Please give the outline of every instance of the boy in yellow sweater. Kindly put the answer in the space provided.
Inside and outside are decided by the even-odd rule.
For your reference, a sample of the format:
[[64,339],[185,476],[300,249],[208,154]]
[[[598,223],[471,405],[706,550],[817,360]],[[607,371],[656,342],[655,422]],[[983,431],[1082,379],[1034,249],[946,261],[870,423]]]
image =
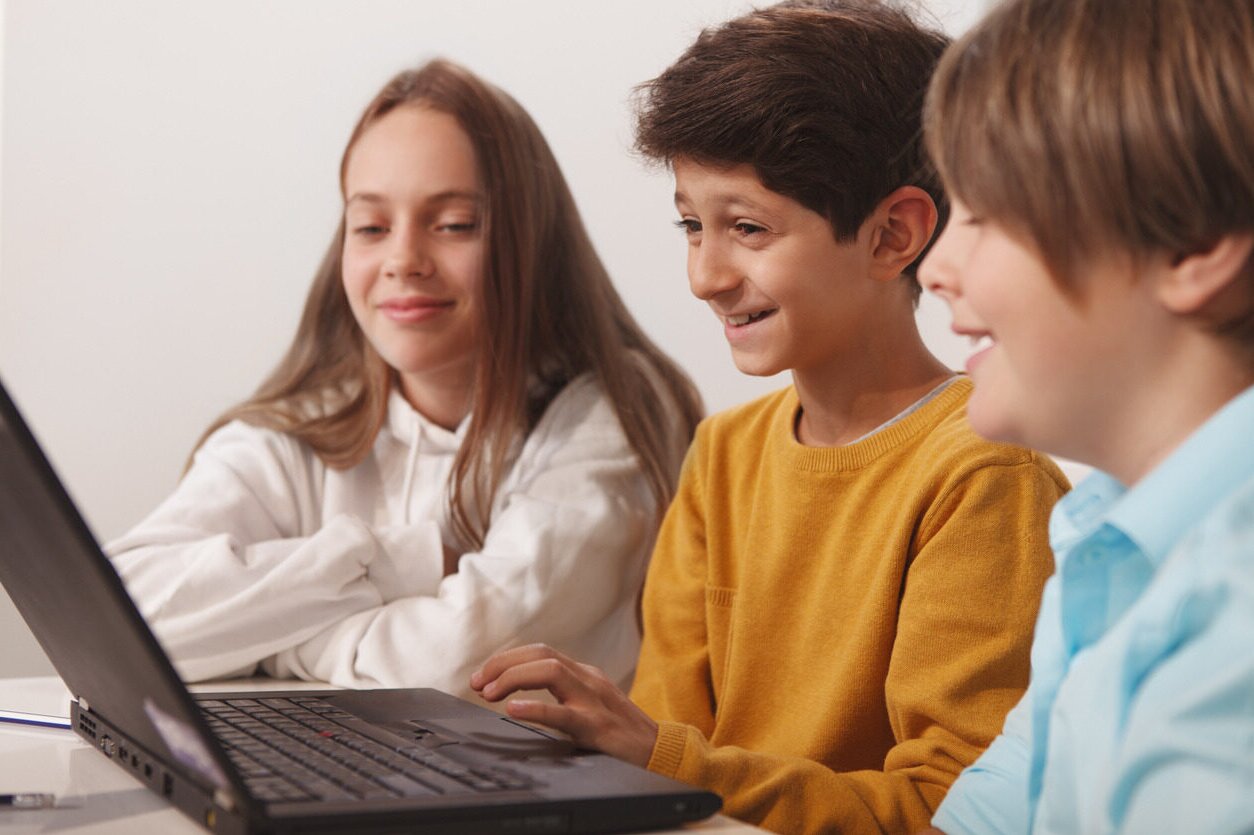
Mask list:
[[703,34],[675,64],[642,89],[637,147],[674,171],[680,227],[688,239],[690,288],[720,317],[738,369],[759,376],[791,371],[791,387],[708,419],[699,429],[659,537],[644,592],[644,642],[630,699],[598,671],[540,645],[506,650],[486,662],[470,683],[491,701],[524,689],[548,689],[558,704],[514,699],[509,715],[558,728],[583,744],[722,794],[727,814],[781,832],[900,832],[924,826],[956,776],[989,743],[1028,682],[1028,645],[1041,589],[1051,569],[1045,518],[1067,483],[1052,463],[1027,449],[987,442],[974,435],[963,415],[971,385],[931,356],[916,330],[914,265],[934,234],[941,197],[924,164],[918,135],[925,84],[947,41],[893,8],[860,2],[787,4],[750,13]]

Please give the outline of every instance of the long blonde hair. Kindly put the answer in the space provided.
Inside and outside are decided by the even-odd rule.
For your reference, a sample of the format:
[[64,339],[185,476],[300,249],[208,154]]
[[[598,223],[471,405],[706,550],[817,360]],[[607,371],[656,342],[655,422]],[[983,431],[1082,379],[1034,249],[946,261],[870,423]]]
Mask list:
[[[341,184],[349,154],[364,130],[398,106],[416,103],[453,116],[472,141],[484,195],[482,226],[486,247],[482,292],[480,339],[470,423],[450,473],[449,509],[455,532],[467,547],[481,547],[489,524],[492,502],[509,465],[514,442],[529,433],[557,393],[576,376],[590,371],[607,395],[646,476],[660,514],[674,493],[676,452],[686,446],[702,413],[700,398],[689,378],[645,336],[619,297],[586,232],[557,161],[532,118],[509,95],[452,62],[437,60],[394,77],[365,109],[348,142],[341,163]],[[366,458],[384,421],[394,374],[363,334],[352,313],[342,285],[341,264],[344,229],[342,222],[315,275],[294,340],[275,369],[250,398],[219,416],[202,438],[235,419],[285,432],[307,444],[331,468],[348,469]]]

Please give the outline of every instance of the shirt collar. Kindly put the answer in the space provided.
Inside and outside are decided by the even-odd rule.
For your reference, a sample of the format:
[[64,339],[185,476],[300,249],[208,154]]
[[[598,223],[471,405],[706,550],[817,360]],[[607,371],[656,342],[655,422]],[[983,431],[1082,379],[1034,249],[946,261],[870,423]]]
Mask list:
[[1249,442],[1250,427],[1254,425],[1254,386],[1227,403],[1130,490],[1106,473],[1096,471],[1059,502],[1050,521],[1051,542],[1060,553],[1107,523],[1119,529],[1135,543],[1155,566],[1161,563],[1186,531],[1199,522],[1214,505],[1254,475],[1254,445]]

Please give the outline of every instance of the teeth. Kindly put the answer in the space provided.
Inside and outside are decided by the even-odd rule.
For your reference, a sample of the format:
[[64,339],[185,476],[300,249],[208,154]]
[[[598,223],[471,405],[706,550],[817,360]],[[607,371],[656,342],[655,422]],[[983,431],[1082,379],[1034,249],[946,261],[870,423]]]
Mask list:
[[989,334],[985,334],[978,337],[972,337],[972,346],[973,352],[978,352],[991,347],[995,344],[993,339]]
[[729,316],[725,317],[726,322],[733,326],[741,326],[761,319],[769,314],[772,310],[765,310],[754,313]]

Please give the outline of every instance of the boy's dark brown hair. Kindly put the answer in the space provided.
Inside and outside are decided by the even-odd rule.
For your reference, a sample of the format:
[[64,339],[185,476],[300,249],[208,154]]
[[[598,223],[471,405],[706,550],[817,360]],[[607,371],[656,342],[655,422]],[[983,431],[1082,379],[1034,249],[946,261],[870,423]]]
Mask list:
[[[828,218],[837,240],[851,240],[881,199],[905,184],[925,189],[943,212],[942,192],[924,153],[921,137],[921,113],[928,81],[948,41],[944,34],[921,27],[904,8],[872,0],[787,2],[749,13],[703,32],[674,65],[637,89],[637,148],[644,156],[670,165],[677,157],[715,165],[751,164],[764,186]],[[906,271],[917,293],[914,262]]]
[[[997,222],[1035,248],[1062,288],[1077,292],[1083,265],[1105,256],[1128,255],[1140,262],[1154,255],[1184,256],[1204,251],[1225,234],[1254,232],[1254,1],[1244,0],[1013,0],[1000,5],[952,48],[936,72],[927,105],[927,144],[948,188],[977,215]],[[1254,349],[1254,264],[1247,264],[1238,289],[1251,302],[1209,326]]]

